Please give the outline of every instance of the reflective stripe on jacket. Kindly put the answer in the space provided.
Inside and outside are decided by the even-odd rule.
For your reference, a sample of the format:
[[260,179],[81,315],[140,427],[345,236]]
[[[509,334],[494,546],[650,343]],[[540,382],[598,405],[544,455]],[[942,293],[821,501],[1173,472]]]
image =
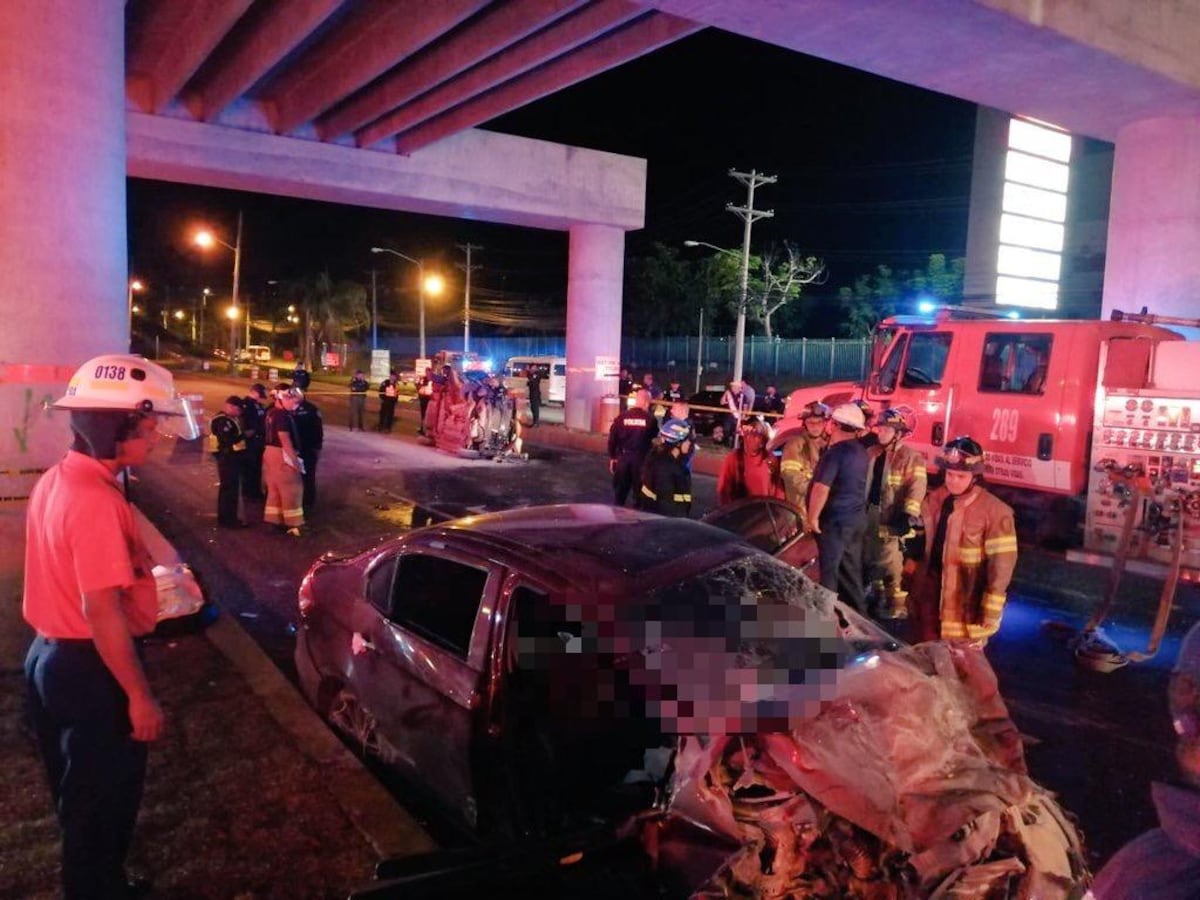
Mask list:
[[918,451],[904,444],[896,444],[885,452],[883,479],[881,486],[879,519],[882,533],[898,514],[920,516],[927,489],[927,473],[923,455]]
[[818,460],[827,443],[824,437],[813,438],[805,433],[784,443],[780,473],[788,502],[804,511],[807,504],[807,491]]
[[946,639],[984,639],[998,631],[1017,557],[1017,542],[1013,509],[980,485],[976,485],[955,501],[948,519],[940,580],[931,569],[931,552],[941,506],[948,493],[944,485],[927,495],[922,508],[925,530],[925,556],[914,578],[913,594],[940,589],[941,638]]

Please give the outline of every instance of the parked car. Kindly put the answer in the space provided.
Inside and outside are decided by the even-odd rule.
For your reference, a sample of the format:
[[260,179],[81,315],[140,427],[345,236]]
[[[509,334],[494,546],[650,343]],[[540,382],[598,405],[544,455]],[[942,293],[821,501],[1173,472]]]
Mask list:
[[[627,773],[643,769],[646,751],[672,744],[677,734],[725,731],[749,709],[746,728],[787,727],[780,711],[811,703],[834,679],[796,677],[817,658],[829,669],[855,665],[865,648],[895,648],[895,640],[797,571],[725,530],[695,521],[672,519],[607,506],[576,504],[523,509],[466,518],[420,529],[351,557],[323,556],[305,576],[299,591],[300,623],[295,658],[301,686],[310,703],[353,743],[407,773],[458,820],[483,832],[526,833],[550,830],[570,812],[630,813],[651,802],[645,785],[625,784]],[[784,509],[748,507],[725,520],[781,523],[763,543],[792,548]],[[746,703],[746,683],[729,674],[747,668],[761,702]],[[786,668],[792,677],[769,676]]]
[[[723,390],[706,389],[690,395],[688,402],[690,407],[689,420],[697,434],[711,437],[715,427],[723,422],[728,413],[724,411],[718,412],[713,410],[719,407],[724,410],[721,403]],[[701,409],[697,407],[709,407],[713,409]]]

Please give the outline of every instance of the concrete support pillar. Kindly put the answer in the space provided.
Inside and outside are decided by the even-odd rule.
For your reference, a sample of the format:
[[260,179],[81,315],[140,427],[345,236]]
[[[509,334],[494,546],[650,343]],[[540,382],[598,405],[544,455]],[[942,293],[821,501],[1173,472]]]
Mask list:
[[596,380],[596,357],[620,357],[624,243],[624,231],[619,227],[599,225],[578,225],[570,228],[566,340],[567,370],[565,424],[570,428],[590,430],[600,396],[617,392],[617,377]]
[[66,414],[48,415],[39,408],[44,398],[61,396],[70,373],[84,360],[99,353],[127,350],[124,58],[124,3],[113,0],[44,0],[0,4],[0,217],[0,445],[0,497],[24,496],[39,470],[60,457],[68,442]]
[[1116,140],[1103,295],[1103,317],[1115,309],[1136,312],[1146,305],[1151,313],[1191,317],[1200,316],[1200,117],[1148,119],[1121,128]]

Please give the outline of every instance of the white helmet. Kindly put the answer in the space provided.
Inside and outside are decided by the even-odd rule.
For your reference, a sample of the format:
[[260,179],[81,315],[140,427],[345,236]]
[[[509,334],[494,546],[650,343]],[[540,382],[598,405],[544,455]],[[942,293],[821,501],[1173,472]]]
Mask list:
[[835,407],[831,414],[831,419],[836,423],[859,430],[865,429],[866,421],[862,409],[854,403],[844,403]]
[[199,428],[189,403],[176,393],[172,372],[135,354],[105,354],[91,359],[79,367],[69,381],[65,395],[52,404],[52,408],[82,411],[106,411],[151,413],[168,418],[162,420],[159,425],[163,431],[188,440],[199,437]]

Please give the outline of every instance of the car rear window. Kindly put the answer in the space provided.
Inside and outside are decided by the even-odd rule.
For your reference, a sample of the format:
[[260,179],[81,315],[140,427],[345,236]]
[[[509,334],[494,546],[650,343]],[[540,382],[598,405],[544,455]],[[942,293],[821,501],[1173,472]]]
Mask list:
[[466,659],[472,631],[480,606],[488,576],[488,570],[433,555],[410,553],[401,556],[394,582],[389,620]]

